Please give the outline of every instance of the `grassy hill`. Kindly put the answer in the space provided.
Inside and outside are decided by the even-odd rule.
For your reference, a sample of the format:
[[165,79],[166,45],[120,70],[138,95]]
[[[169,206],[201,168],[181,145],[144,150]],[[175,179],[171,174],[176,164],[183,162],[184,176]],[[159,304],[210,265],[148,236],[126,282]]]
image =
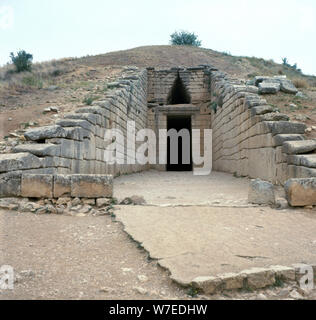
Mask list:
[[[15,73],[12,64],[0,68],[0,138],[5,136],[13,130],[30,126],[36,120],[34,125],[42,125],[50,123],[56,119],[57,115],[51,114],[42,114],[46,106],[57,106],[61,109],[59,116],[79,106],[103,96],[107,88],[107,83],[112,81],[118,76],[125,66],[168,68],[176,66],[196,66],[200,64],[212,64],[220,70],[226,72],[236,78],[250,79],[257,75],[279,75],[284,74],[296,82],[297,86],[309,96],[309,101],[299,101],[291,96],[285,96],[281,94],[276,97],[271,97],[271,103],[279,107],[281,111],[294,115],[298,113],[308,114],[312,120],[307,119],[307,125],[314,125],[316,121],[315,115],[316,105],[316,77],[305,75],[290,67],[255,57],[238,57],[208,49],[185,46],[146,46],[122,51],[112,52],[100,55],[77,58],[69,58],[34,64],[32,72]],[[298,110],[293,110],[288,106],[293,103],[298,104]],[[23,113],[15,112],[23,107]]]

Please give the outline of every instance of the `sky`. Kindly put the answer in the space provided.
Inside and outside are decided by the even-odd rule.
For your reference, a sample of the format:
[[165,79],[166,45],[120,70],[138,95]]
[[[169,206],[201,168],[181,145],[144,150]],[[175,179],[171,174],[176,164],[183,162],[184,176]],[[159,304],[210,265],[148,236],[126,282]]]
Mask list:
[[8,62],[10,52],[22,49],[33,54],[35,62],[68,57],[77,57],[133,48],[140,46],[169,44],[170,34],[177,30],[185,30],[196,33],[202,42],[202,47],[242,56],[252,56],[268,59],[281,63],[283,57],[287,58],[290,64],[297,63],[305,74],[316,74],[316,0],[310,0],[157,0],[88,0],[0,0],[0,66]]

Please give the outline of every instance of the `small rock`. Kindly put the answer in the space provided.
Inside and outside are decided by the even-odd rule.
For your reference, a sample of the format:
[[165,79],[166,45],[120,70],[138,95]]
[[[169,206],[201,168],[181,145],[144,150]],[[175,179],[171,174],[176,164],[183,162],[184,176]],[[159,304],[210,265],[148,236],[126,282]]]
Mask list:
[[55,112],[58,113],[59,112],[59,108],[55,106],[51,106],[53,107],[50,107],[51,112]]
[[304,99],[307,99],[307,96],[301,92],[300,91],[296,93],[296,97]]
[[57,205],[66,205],[71,202],[71,198],[67,198],[66,197],[62,198],[59,198],[57,201]]
[[290,106],[290,108],[294,109],[298,109],[298,106],[297,105],[292,103],[293,104],[288,105]]
[[297,300],[302,300],[304,299],[302,295],[297,292],[298,291],[294,289],[290,294],[290,296],[289,294],[290,298]]
[[143,197],[139,196],[131,196],[133,197],[128,197],[124,199],[124,200],[120,202],[120,205],[142,205],[146,203],[145,199]]
[[267,300],[267,298],[264,294],[260,294],[257,296],[257,300]]
[[308,116],[300,114],[299,114],[295,116],[295,120],[305,122],[310,119]]
[[141,282],[147,282],[148,281],[148,277],[144,275],[138,275],[138,280]]
[[59,87],[55,85],[52,85],[46,88],[48,89],[46,90],[50,91],[54,91],[58,89],[59,89]]
[[122,268],[123,273],[128,273],[133,271],[133,269],[131,268]]
[[96,203],[95,199],[82,199],[82,203],[87,205],[94,206]]
[[290,291],[289,289],[283,289],[279,292],[279,296],[284,297],[289,295]]
[[82,205],[79,205],[71,207],[71,211],[76,212],[78,212],[82,209]]
[[289,208],[289,206],[288,201],[284,198],[279,198],[275,200],[277,201],[276,202],[275,204],[277,209],[282,210]]
[[9,121],[13,121],[13,118],[9,117],[8,120]]
[[56,209],[56,214],[61,215],[65,212],[65,208],[62,206],[58,207]]
[[89,213],[92,209],[93,208],[89,205],[85,205],[81,210],[81,212],[85,214]]
[[51,112],[51,108],[49,107],[45,107],[47,108],[44,108],[43,112],[46,113],[47,113]]
[[312,128],[308,128],[304,131],[307,133],[311,133],[312,132]]
[[100,198],[96,200],[96,204],[98,208],[105,207],[105,206],[109,206],[111,203],[111,199],[107,198]]
[[73,207],[74,206],[77,206],[81,204],[81,200],[78,198],[74,198],[76,199],[73,199],[71,203]]
[[27,204],[23,206],[20,208],[21,212],[31,212],[34,208],[34,207],[33,203],[27,203]]
[[313,206],[305,206],[304,209],[311,210],[313,210]]
[[100,289],[99,292],[102,293],[113,293],[116,291],[112,288],[108,287],[104,287]]
[[249,188],[248,201],[249,203],[258,204],[264,205],[275,204],[275,196],[274,187],[271,183],[257,179],[251,181]]
[[134,287],[134,291],[135,291],[140,294],[143,295],[145,295],[149,292],[147,290],[141,287]]

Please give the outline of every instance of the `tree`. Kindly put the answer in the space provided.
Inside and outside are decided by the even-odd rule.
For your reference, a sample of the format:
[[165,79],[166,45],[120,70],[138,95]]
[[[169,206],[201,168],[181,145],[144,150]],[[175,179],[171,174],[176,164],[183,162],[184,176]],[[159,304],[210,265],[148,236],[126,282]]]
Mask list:
[[288,66],[289,66],[288,60],[285,56],[285,58],[282,58],[283,65]]
[[198,36],[193,33],[192,33],[185,31],[175,31],[171,36],[171,41],[170,41],[172,45],[184,45],[200,47],[202,43],[200,42],[202,41],[198,40]]
[[10,57],[13,64],[15,65],[17,73],[18,72],[27,71],[31,71],[33,56],[34,55],[30,54],[23,50],[20,50],[16,55],[12,52],[10,53]]

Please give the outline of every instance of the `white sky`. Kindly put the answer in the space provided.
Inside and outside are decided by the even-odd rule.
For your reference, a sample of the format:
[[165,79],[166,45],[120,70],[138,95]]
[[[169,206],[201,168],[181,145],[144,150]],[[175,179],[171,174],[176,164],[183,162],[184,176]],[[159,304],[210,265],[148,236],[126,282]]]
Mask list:
[[304,73],[316,75],[316,0],[173,0],[85,0],[0,0],[0,65],[9,62],[9,52],[24,49],[34,55],[34,62],[72,56],[103,53],[146,45],[157,45],[168,44],[172,32],[183,29],[194,32],[198,35],[203,47],[219,51],[227,51],[234,55],[243,55],[261,57],[281,62],[281,57],[287,57],[291,64],[297,63]]

